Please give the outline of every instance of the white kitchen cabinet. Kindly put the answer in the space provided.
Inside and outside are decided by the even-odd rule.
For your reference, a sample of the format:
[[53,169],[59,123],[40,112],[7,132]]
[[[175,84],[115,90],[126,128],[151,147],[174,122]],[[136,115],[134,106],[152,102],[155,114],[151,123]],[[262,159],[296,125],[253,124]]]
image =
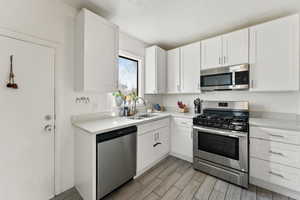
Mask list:
[[170,138],[169,131],[169,127],[165,127],[161,128],[156,131],[154,131],[154,145],[153,143],[154,149],[154,161],[159,160],[163,157],[169,153],[170,149],[169,136]]
[[212,38],[205,40],[201,41],[201,68],[202,70],[220,67],[222,66],[222,36],[217,36],[219,37]]
[[250,183],[284,195],[299,199],[300,195],[300,184],[299,180],[300,176],[300,160],[299,156],[300,150],[300,136],[298,131],[296,131],[256,126],[251,125],[250,128],[250,178]]
[[138,149],[137,156],[138,154],[137,163],[137,171],[140,171],[148,166],[152,163],[154,162],[155,158],[154,151],[153,153],[154,137],[154,133],[152,132],[151,132],[141,135],[138,136],[137,149]]
[[157,46],[153,46],[146,49],[145,68],[145,93],[148,94],[158,94],[165,93],[166,91],[166,84],[167,86],[166,77],[166,60],[167,54],[166,56],[166,51]]
[[172,121],[171,142],[171,154],[182,159],[192,162],[193,158],[193,145],[192,130],[193,132],[192,125],[192,119],[180,118],[174,117]]
[[76,51],[75,74],[75,90],[80,91],[98,92],[105,93],[115,91],[118,87],[118,47],[119,41],[118,39],[119,31],[117,26],[109,22],[105,19],[93,13],[86,9],[82,9],[76,19]]
[[200,91],[200,76],[201,56],[201,49],[200,42],[195,42],[197,43],[192,43],[192,44],[181,47],[181,60],[180,58],[181,64],[181,92],[184,93],[199,93]]
[[200,50],[201,52],[200,42],[196,42],[179,48],[168,51],[168,55],[167,82],[168,93],[200,93],[200,75],[201,55]]
[[255,26],[250,28],[250,67],[251,91],[295,91],[299,90],[299,15],[293,15]]
[[247,63],[249,63],[249,29],[247,28],[248,29],[244,29],[229,33],[222,36],[223,40],[223,48],[222,46],[223,52],[223,65],[229,66]]
[[170,93],[179,93],[180,91],[181,80],[180,73],[180,48],[175,48],[177,49],[169,50],[167,53],[167,92]]
[[249,29],[243,29],[229,33],[213,38],[208,39],[201,42],[201,69],[208,69],[220,67],[225,66],[231,66],[240,64],[249,63]]
[[137,150],[137,174],[140,175],[159,161],[163,158],[168,154],[170,150],[169,133],[169,119],[164,119],[156,121],[147,123],[143,125],[138,126]]

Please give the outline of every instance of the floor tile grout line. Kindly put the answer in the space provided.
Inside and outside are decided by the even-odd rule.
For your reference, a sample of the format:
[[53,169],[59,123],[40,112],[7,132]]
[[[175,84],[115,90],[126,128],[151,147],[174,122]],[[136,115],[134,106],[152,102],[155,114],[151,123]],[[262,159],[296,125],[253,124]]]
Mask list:
[[195,197],[195,196],[197,192],[200,188],[204,182],[206,180],[207,176],[205,176],[204,180],[203,180],[197,188],[198,189],[194,192],[193,197],[193,199],[198,199],[196,198]]

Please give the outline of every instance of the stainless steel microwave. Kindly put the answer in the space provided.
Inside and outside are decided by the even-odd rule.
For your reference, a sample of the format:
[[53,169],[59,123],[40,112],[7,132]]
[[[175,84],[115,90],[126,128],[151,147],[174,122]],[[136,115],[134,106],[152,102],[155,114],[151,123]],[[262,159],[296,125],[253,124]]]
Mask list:
[[228,90],[245,90],[249,89],[249,65],[247,64],[243,64],[241,65],[223,67],[211,69],[201,70],[201,90],[204,91]]

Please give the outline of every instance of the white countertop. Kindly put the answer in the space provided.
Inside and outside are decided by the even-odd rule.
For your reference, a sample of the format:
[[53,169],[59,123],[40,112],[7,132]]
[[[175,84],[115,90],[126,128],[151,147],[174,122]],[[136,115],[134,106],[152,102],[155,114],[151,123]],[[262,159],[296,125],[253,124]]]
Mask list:
[[253,126],[257,126],[269,128],[274,128],[288,130],[300,131],[300,122],[295,120],[276,119],[265,118],[250,118],[249,120],[249,124]]
[[74,126],[83,130],[91,134],[99,134],[107,132],[118,129],[127,127],[141,124],[156,120],[165,118],[170,117],[170,113],[154,113],[155,116],[148,118],[138,120],[134,119],[130,119],[127,117],[110,117],[95,119],[86,120],[73,122]]
[[170,111],[166,111],[161,113],[168,114],[169,114],[173,117],[178,117],[183,118],[194,119],[192,118],[196,116],[196,114],[190,112],[186,113],[182,113],[174,111],[175,112]]
[[[99,134],[107,132],[114,130],[131,126],[138,125],[152,121],[169,117],[175,117],[186,118],[191,119],[196,116],[194,113],[183,113],[168,111],[164,112],[158,113],[152,113],[155,115],[154,117],[137,120],[135,119],[130,119],[127,117],[102,117],[90,119],[73,121],[74,126],[83,130],[91,134]],[[300,131],[300,121],[292,120],[281,119],[263,118],[259,118],[251,117],[249,120],[249,124],[253,126],[258,126],[262,127],[282,129],[289,130]]]
[[164,118],[174,116],[172,117],[177,117],[191,119],[196,116],[194,113],[181,113],[173,111],[167,111],[165,112],[155,113],[151,113],[156,116],[149,118],[142,119],[140,120],[130,119],[127,117],[114,117],[110,116],[102,117],[96,117],[84,119],[78,120],[72,122],[74,126],[92,134],[99,134],[107,132],[121,128],[137,125]]

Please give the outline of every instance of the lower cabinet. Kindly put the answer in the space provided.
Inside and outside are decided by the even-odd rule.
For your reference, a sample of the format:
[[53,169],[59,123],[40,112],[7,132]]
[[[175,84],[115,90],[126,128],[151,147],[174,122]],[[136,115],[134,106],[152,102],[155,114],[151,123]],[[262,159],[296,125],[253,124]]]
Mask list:
[[[168,154],[170,149],[169,136],[169,119],[166,124],[166,121],[162,121],[162,123],[158,122],[160,121],[150,123],[143,126],[151,127],[152,126],[151,130],[143,128],[144,127],[139,128],[138,136],[137,141],[137,173],[138,175],[144,172],[145,171],[158,161]],[[142,131],[146,130],[146,132]]]
[[154,143],[153,138],[154,140],[154,136],[153,132],[149,132],[142,135],[139,135],[137,141],[137,170],[138,172],[150,165],[155,159],[154,151],[153,147]]
[[300,198],[300,145],[299,146],[300,137],[299,132],[295,131],[262,127],[250,126],[250,183],[282,194],[288,196],[298,199]]
[[174,117],[172,121],[171,138],[171,154],[182,159],[192,162],[193,158],[193,145],[192,130],[193,132],[192,125],[192,121],[191,119]]

